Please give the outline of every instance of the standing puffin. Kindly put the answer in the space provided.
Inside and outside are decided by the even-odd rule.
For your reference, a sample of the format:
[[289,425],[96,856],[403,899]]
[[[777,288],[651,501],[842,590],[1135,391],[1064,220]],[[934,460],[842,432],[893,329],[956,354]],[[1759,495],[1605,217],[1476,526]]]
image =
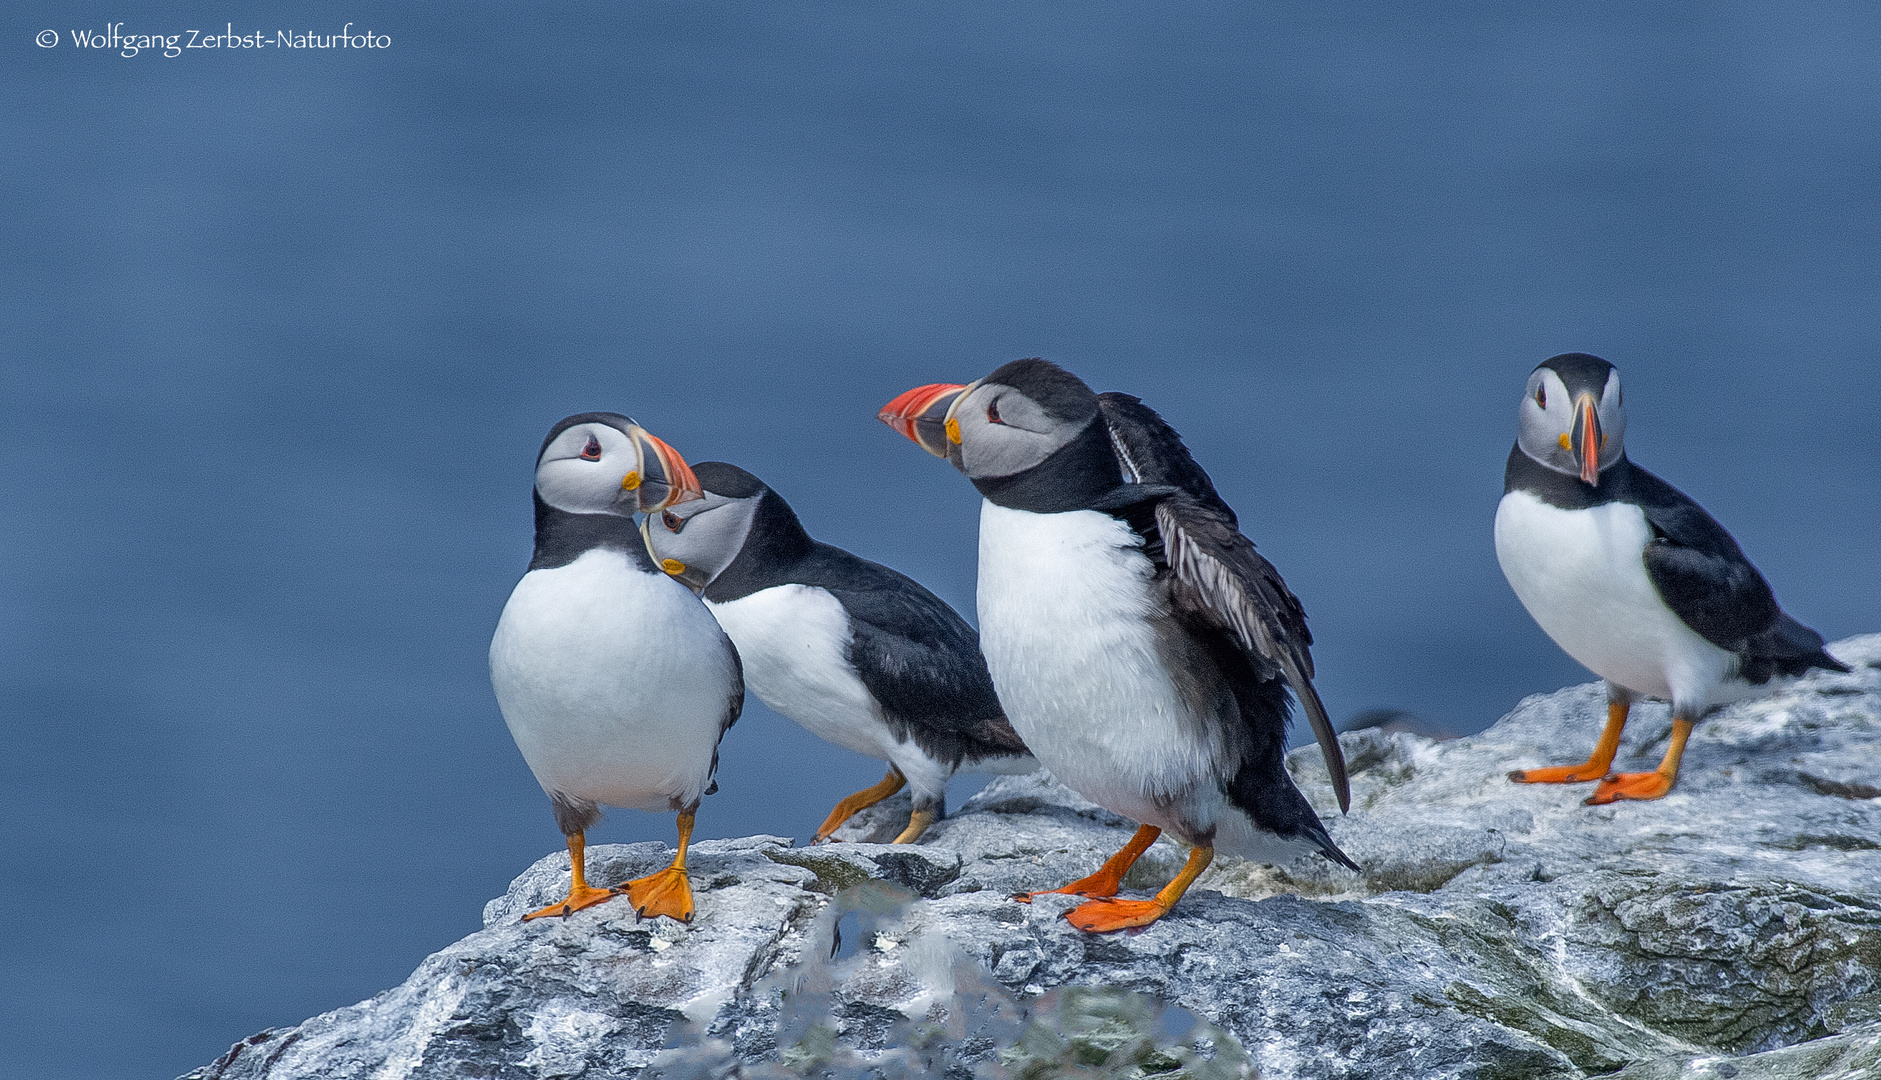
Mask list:
[[[625,892],[640,915],[690,920],[694,909],[686,873],[686,855],[697,805],[713,787],[718,741],[742,711],[743,685],[737,651],[697,598],[651,563],[632,518],[634,511],[653,512],[699,497],[698,482],[677,453],[622,414],[585,412],[558,422],[545,441],[535,469],[535,543],[532,561],[504,608],[490,648],[491,682],[503,716],[523,756],[546,793],[571,855],[571,884],[568,898],[522,917],[565,916]],[[584,833],[600,816],[600,804],[636,809],[678,811],[678,849],[671,867],[613,889],[590,888],[585,881]]]
[[[1627,458],[1622,441],[1626,422],[1618,370],[1599,357],[1574,352],[1548,359],[1531,372],[1519,411],[1519,435],[1506,463],[1505,490],[1495,520],[1496,551],[1505,576],[1530,615],[1564,651],[1606,681],[1609,701],[1606,727],[1588,760],[1582,764],[1510,772],[1510,779],[1527,784],[1601,780],[1586,804],[1656,799],[1673,789],[1684,747],[1696,722],[1713,707],[1754,693],[1779,676],[1799,676],[1811,669],[1849,670],[1823,650],[1824,638],[1781,611],[1768,584],[1725,529],[1698,504]],[[1641,696],[1671,701],[1673,722],[1670,744],[1658,769],[1647,773],[1608,774],[1632,703]]]
[[694,466],[704,497],[647,517],[643,526],[649,550],[666,571],[699,592],[739,651],[750,688],[771,708],[832,743],[890,763],[884,781],[840,800],[814,837],[823,841],[853,814],[911,785],[914,803],[909,823],[894,842],[913,843],[945,810],[945,784],[962,765],[977,771],[1024,772],[1037,767],[1002,712],[974,630],[949,606],[915,581],[891,569],[811,538],[785,500],[751,473],[725,462],[703,462]]
[[[1004,711],[1044,767],[1087,799],[1142,823],[1133,839],[1094,874],[1052,891],[1096,898],[1067,913],[1072,924],[1092,933],[1146,925],[1165,915],[1212,860],[1215,848],[1269,863],[1314,850],[1355,870],[1292,782],[1285,767],[1289,685],[1302,702],[1318,739],[1342,810],[1349,801],[1342,751],[1314,687],[1305,614],[1278,574],[1238,530],[1237,520],[1173,429],[1134,396],[1094,393],[1078,377],[1042,359],[1010,362],[972,385],[934,384],[903,393],[881,411],[880,419],[965,473],[984,497],[980,528],[978,610],[983,648]],[[1123,873],[1166,828],[1195,846],[1181,872],[1150,901],[1115,900]]]

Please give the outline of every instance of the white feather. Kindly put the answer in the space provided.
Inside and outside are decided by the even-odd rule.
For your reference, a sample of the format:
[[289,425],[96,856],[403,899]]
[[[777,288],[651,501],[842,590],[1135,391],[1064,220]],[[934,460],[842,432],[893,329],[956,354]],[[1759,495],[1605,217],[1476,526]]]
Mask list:
[[1741,698],[1751,687],[1734,678],[1738,659],[1692,630],[1666,604],[1647,574],[1643,554],[1652,535],[1640,506],[1617,501],[1583,509],[1560,509],[1525,491],[1513,491],[1503,497],[1494,523],[1498,560],[1513,590],[1536,622],[1568,654],[1601,677],[1629,691],[1696,709]]
[[1137,821],[1184,833],[1219,827],[1215,842],[1222,850],[1268,861],[1289,857],[1310,846],[1261,830],[1221,795],[1219,728],[1196,717],[1166,669],[1151,620],[1163,614],[1149,586],[1154,569],[1129,524],[1096,510],[1039,515],[986,502],[981,517],[978,595],[981,642],[1002,704],[1016,730],[1038,758],[1059,780],[1099,805]]
[[561,568],[532,570],[520,580],[505,608],[490,647],[492,682],[505,722],[544,790],[625,808],[659,810],[696,803],[706,786],[730,695],[734,660],[729,641],[696,596],[666,575],[641,569],[620,551],[594,548]]

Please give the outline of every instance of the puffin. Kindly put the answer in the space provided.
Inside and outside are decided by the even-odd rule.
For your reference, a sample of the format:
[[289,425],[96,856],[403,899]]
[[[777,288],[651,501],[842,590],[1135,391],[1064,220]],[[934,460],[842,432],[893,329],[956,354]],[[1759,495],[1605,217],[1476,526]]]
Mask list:
[[[1167,914],[1220,850],[1270,864],[1313,850],[1356,871],[1292,781],[1285,766],[1290,690],[1305,708],[1343,812],[1350,802],[1343,755],[1317,692],[1304,611],[1279,574],[1240,531],[1236,516],[1173,429],[1138,397],[1119,393],[1096,394],[1076,375],[1044,359],[1012,361],[971,385],[929,384],[900,394],[878,413],[891,427],[964,473],[983,497],[979,536],[977,604],[982,646],[1001,704],[1019,735],[1054,777],[1093,802],[1141,824],[1128,844],[1094,873],[1062,887],[1014,897],[1025,902],[1048,891],[1087,897],[1065,917],[1082,931],[1103,932],[1148,925]],[[1193,846],[1181,871],[1150,900],[1116,898],[1124,873],[1165,829]]]
[[[591,411],[555,423],[538,454],[534,488],[535,538],[533,557],[503,610],[490,646],[491,681],[500,711],[523,757],[547,795],[571,857],[571,882],[567,898],[523,916],[523,920],[569,915],[625,893],[641,917],[665,916],[689,922],[694,912],[685,859],[701,796],[713,792],[719,740],[741,713],[744,691],[740,660],[731,642],[698,598],[651,562],[633,518],[635,511],[653,513],[700,498],[699,483],[678,453],[623,414]],[[601,805],[678,813],[678,848],[670,867],[612,889],[589,886],[585,874],[585,831],[599,819]]]
[[[1530,615],[1565,652],[1605,681],[1608,700],[1606,724],[1588,760],[1580,764],[1512,771],[1509,779],[1519,783],[1600,782],[1585,804],[1661,798],[1673,789],[1688,739],[1699,720],[1715,707],[1778,687],[1812,669],[1850,670],[1824,650],[1824,638],[1782,611],[1766,581],[1726,529],[1693,500],[1627,458],[1623,440],[1626,422],[1619,372],[1610,362],[1585,353],[1567,353],[1545,360],[1530,373],[1518,413],[1518,437],[1508,457],[1494,528],[1496,553],[1505,577]],[[1632,704],[1643,697],[1671,702],[1670,743],[1657,770],[1640,773],[1609,773]]]
[[756,476],[732,464],[710,461],[692,465],[704,496],[647,516],[642,526],[648,550],[660,567],[699,594],[739,651],[749,688],[772,709],[833,744],[889,763],[883,781],[840,800],[818,829],[813,843],[825,840],[852,815],[908,786],[913,797],[910,821],[893,842],[914,843],[945,810],[946,783],[957,770],[1018,774],[1037,767],[1001,708],[974,630],[946,603],[914,580],[894,570],[811,538],[786,500]]

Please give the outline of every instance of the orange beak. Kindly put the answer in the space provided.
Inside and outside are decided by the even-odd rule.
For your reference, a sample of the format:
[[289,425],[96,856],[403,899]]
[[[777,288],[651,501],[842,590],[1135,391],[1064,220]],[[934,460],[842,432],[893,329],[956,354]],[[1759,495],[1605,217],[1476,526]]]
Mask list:
[[664,441],[636,425],[628,432],[639,453],[641,469],[627,475],[622,484],[623,489],[635,492],[638,512],[655,513],[675,504],[703,498],[703,490],[696,476],[680,454]]
[[878,412],[878,418],[934,456],[947,458],[949,442],[946,426],[947,415],[953,404],[967,387],[960,384],[935,383],[914,388],[896,397]]
[[1604,441],[1600,428],[1596,404],[1591,394],[1582,393],[1576,400],[1572,426],[1571,445],[1581,464],[1580,478],[1589,485],[1597,485],[1599,477],[1599,463]]

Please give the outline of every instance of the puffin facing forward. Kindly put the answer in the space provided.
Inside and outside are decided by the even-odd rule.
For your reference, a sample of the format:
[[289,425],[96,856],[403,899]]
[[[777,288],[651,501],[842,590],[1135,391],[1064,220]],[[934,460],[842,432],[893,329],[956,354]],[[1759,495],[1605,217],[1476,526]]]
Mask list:
[[[1095,898],[1067,913],[1072,924],[1092,933],[1146,925],[1165,915],[1212,860],[1215,848],[1269,863],[1314,850],[1355,870],[1286,773],[1285,758],[1290,686],[1306,708],[1343,810],[1349,801],[1342,753],[1311,681],[1310,639],[1299,603],[1250,541],[1178,436],[1155,412],[1127,394],[1096,395],[1078,377],[1042,359],[1010,362],[973,385],[933,384],[903,393],[882,410],[879,418],[965,474],[984,497],[980,529],[978,607],[982,646],[1005,713],[1037,757],[1059,780],[1097,804],[1142,823],[1133,839],[1094,874],[1052,891]],[[1195,846],[1181,872],[1150,901],[1115,900],[1124,873],[1165,828]]]
[[[731,643],[697,598],[651,563],[632,517],[635,510],[652,513],[699,497],[698,482],[678,454],[624,415],[586,412],[558,422],[544,441],[535,472],[535,543],[533,559],[503,611],[489,651],[492,683],[503,716],[522,754],[549,798],[571,856],[569,897],[522,917],[566,916],[625,892],[640,915],[690,920],[694,909],[685,868],[696,806],[711,789],[720,738],[742,711],[743,687],[738,657]],[[600,816],[600,804],[636,809],[678,811],[678,848],[672,866],[614,889],[591,888],[585,881],[584,833]]]
[[[1626,421],[1618,371],[1599,357],[1571,352],[1547,360],[1531,372],[1519,411],[1519,435],[1506,466],[1505,491],[1494,522],[1497,555],[1505,576],[1531,616],[1563,650],[1608,683],[1607,723],[1589,759],[1582,764],[1511,772],[1510,779],[1525,783],[1601,782],[1585,803],[1656,799],[1672,790],[1687,740],[1698,720],[1714,707],[1756,693],[1780,677],[1799,676],[1812,669],[1850,670],[1824,651],[1824,638],[1781,611],[1769,586],[1729,533],[1698,504],[1628,459],[1622,442]],[[1671,701],[1673,722],[1670,745],[1653,773],[1608,774],[1632,703],[1641,696]]]
[[694,466],[704,497],[647,517],[643,526],[649,550],[666,571],[699,592],[739,651],[749,687],[771,708],[831,743],[890,763],[884,781],[841,800],[818,829],[814,840],[823,841],[852,815],[910,785],[913,796],[912,818],[894,842],[913,843],[945,810],[945,786],[955,771],[1024,772],[1037,767],[1000,707],[974,631],[941,599],[903,574],[812,538],[783,498],[750,473],[726,462],[703,462]]

